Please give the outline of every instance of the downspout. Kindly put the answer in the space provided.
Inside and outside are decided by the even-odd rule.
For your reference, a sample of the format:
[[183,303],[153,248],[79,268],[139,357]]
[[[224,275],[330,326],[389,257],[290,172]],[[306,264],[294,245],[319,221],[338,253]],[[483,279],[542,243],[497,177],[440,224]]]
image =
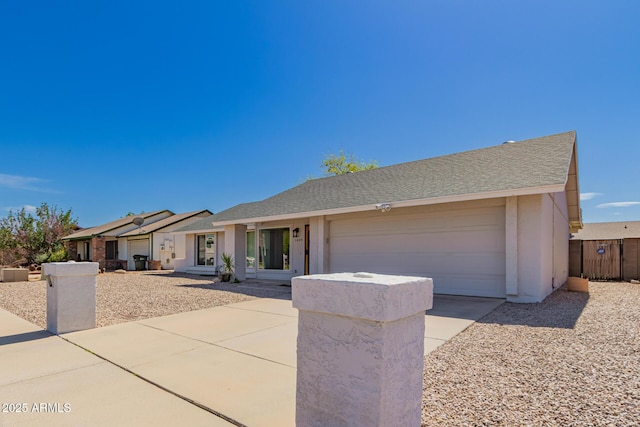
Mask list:
[[507,296],[517,297],[519,293],[519,279],[518,268],[519,262],[518,239],[518,196],[510,196],[505,199],[505,292]]
[[555,266],[556,257],[555,242],[555,217],[556,209],[555,196],[550,194],[552,201],[552,280],[551,287],[552,285],[552,290],[555,289],[555,277],[556,273]]

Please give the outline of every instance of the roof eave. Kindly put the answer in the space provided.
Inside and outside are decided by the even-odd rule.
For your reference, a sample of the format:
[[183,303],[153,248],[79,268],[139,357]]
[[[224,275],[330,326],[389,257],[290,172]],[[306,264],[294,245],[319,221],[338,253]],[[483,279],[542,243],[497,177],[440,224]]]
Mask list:
[[567,196],[567,206],[569,218],[570,232],[573,233],[583,228],[582,215],[580,204],[579,187],[578,170],[577,147],[577,135],[573,145],[571,157],[569,161],[567,178],[566,180],[565,189]]
[[[408,200],[402,201],[391,201],[383,202],[390,204],[392,208],[397,207],[406,207],[428,205],[486,199],[516,196],[520,196],[560,192],[565,190],[565,184],[555,184],[551,185],[526,188],[495,191],[489,192],[447,196]],[[376,210],[376,203],[370,204],[314,211],[310,211],[261,217],[245,218],[223,221],[213,222],[214,226],[222,226],[235,224],[290,220],[302,218],[360,212],[372,210]]]
[[175,231],[171,233],[181,235],[193,234],[212,233],[217,232],[224,231],[224,227],[223,226],[219,226],[217,227],[213,227],[206,229],[189,230],[185,231]]

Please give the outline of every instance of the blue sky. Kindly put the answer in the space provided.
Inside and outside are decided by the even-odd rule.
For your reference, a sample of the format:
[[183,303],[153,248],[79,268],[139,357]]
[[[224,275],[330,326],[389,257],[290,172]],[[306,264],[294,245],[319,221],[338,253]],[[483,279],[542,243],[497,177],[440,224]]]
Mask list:
[[0,4],[0,214],[46,202],[72,211],[82,226],[98,225],[134,212],[169,209],[177,213],[205,209],[217,212],[239,203],[260,200],[303,182],[308,177],[321,176],[321,158],[342,149],[365,161],[388,165],[572,130],[577,130],[580,187],[584,222],[640,220],[640,196],[636,178],[640,153],[640,2],[634,1],[327,1],[31,1],[3,0]]

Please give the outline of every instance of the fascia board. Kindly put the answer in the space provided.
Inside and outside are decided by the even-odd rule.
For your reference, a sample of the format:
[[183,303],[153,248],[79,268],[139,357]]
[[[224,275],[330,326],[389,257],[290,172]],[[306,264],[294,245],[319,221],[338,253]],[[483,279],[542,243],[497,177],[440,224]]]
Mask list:
[[[467,201],[516,196],[520,196],[540,194],[560,192],[564,191],[565,186],[564,183],[544,186],[509,190],[438,197],[400,201],[386,201],[380,203],[390,203],[392,208],[397,207],[407,207]],[[375,202],[371,204],[315,211],[310,211],[262,217],[244,218],[225,221],[214,222],[215,225],[221,226],[245,223],[254,223],[261,222],[282,221],[303,218],[351,213],[375,210]]]
[[172,233],[178,235],[197,234],[208,233],[212,233],[224,231],[224,227],[222,226],[217,226],[219,227],[215,227],[207,229],[190,230],[186,231],[175,231],[170,233]]

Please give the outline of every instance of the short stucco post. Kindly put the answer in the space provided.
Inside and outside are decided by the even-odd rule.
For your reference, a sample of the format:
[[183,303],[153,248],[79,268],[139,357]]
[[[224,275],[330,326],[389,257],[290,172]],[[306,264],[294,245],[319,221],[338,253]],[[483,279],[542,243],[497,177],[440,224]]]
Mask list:
[[427,278],[358,273],[338,273],[296,277],[292,281],[293,306],[299,310],[297,367],[296,426],[419,426],[421,422],[422,387],[423,383],[425,311],[433,306],[433,281]]
[[96,280],[99,264],[95,262],[73,262],[63,263],[46,263],[43,270],[47,283],[47,330],[55,334],[59,334],[92,328],[96,328]]

